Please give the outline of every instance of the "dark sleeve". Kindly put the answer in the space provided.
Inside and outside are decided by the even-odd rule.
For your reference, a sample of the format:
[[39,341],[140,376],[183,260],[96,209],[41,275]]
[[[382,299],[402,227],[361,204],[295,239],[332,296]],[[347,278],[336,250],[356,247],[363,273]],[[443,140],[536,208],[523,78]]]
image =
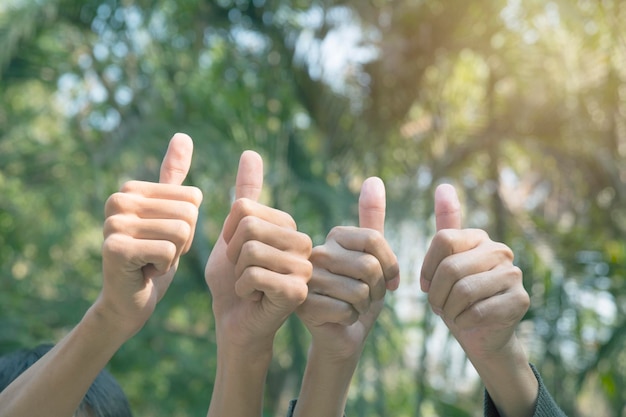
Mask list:
[[[294,399],[290,401],[288,410],[287,415],[287,417],[293,417],[293,412],[294,412],[297,401],[297,399]],[[345,417],[345,413],[344,416]]]
[[287,415],[287,417],[293,417],[293,412],[294,412],[297,401],[297,399],[294,399],[290,401],[288,410]]
[[[547,390],[536,368],[531,364],[530,366],[538,381],[539,388],[537,402],[533,417],[566,417],[566,416],[556,403]],[[500,417],[494,403],[485,389],[484,408],[484,417]]]

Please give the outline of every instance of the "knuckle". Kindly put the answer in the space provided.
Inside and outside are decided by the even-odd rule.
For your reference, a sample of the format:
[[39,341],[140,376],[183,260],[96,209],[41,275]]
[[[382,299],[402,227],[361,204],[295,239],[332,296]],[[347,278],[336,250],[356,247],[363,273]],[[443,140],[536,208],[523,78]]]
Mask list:
[[127,225],[125,219],[124,221],[124,216],[118,214],[114,214],[106,218],[104,222],[103,229],[103,235],[106,237],[112,235],[121,231],[127,230]]
[[440,246],[451,249],[453,246],[455,240],[454,231],[450,229],[445,229],[438,231],[435,235],[433,239],[433,245]]
[[111,255],[117,258],[123,259],[127,258],[128,239],[123,235],[115,233],[110,235],[104,240],[102,250],[105,255]]
[[284,286],[285,297],[289,300],[292,305],[301,305],[306,299],[308,295],[308,287],[305,281],[301,280],[299,276],[293,279],[295,277],[288,277],[291,278],[287,280],[288,284]]
[[476,303],[469,306],[466,310],[465,314],[468,322],[473,324],[475,326],[479,326],[485,322],[487,315],[485,311],[482,307],[480,303]]
[[251,214],[253,210],[252,207],[252,200],[245,198],[241,198],[234,201],[232,205],[231,211],[236,214],[240,215],[241,218],[245,217]]
[[162,253],[163,258],[165,262],[166,263],[170,263],[176,258],[177,254],[177,246],[172,242],[167,242]]
[[456,260],[452,257],[448,257],[441,262],[438,268],[445,277],[450,277],[454,279],[458,278],[462,276],[462,268]]
[[514,305],[518,306],[520,311],[522,315],[526,313],[530,307],[530,297],[528,293],[522,288],[514,293]]
[[512,250],[512,249],[503,243],[499,242],[493,242],[496,248],[496,251],[499,255],[503,259],[509,262],[512,262],[514,258],[514,254]]
[[371,279],[375,279],[379,277],[382,270],[380,263],[376,257],[370,254],[366,254],[361,257],[361,261],[359,264],[362,274],[366,277]]
[[197,218],[198,214],[198,207],[193,204],[188,202],[184,202],[181,206],[179,211],[180,215],[180,218],[184,220],[189,223],[194,223]]
[[327,240],[336,240],[336,236],[339,234],[343,233],[343,231],[347,228],[344,226],[334,226],[327,235]]
[[248,215],[248,216],[243,217],[239,223],[238,227],[238,231],[240,230],[243,235],[244,240],[248,241],[257,237],[259,229],[259,220],[257,217]]
[[370,287],[366,284],[361,282],[356,287],[354,294],[356,298],[356,303],[360,305],[364,304],[369,305],[370,297]]
[[258,241],[249,240],[242,244],[240,259],[244,254],[246,259],[250,262],[261,259],[262,255],[262,250],[261,246]]
[[120,192],[116,192],[108,197],[105,203],[105,213],[112,214],[121,212],[123,207],[127,205],[128,197],[126,193]]
[[292,216],[285,212],[281,212],[284,217],[284,220],[288,228],[295,230],[297,230],[297,224],[295,220],[294,220]]
[[187,222],[179,219],[176,223],[176,229],[174,234],[176,241],[176,245],[182,245],[186,243],[190,236],[192,232],[190,224]]
[[373,248],[378,246],[385,242],[383,235],[379,232],[375,230],[371,229],[366,229],[367,231],[364,243],[366,248]]
[[313,264],[309,260],[303,259],[302,262],[302,267],[301,276],[305,278],[307,284],[310,280],[313,274]]
[[438,302],[438,300],[436,300],[433,292],[429,292],[428,295],[428,301],[430,305],[433,309],[442,309],[442,307]]
[[141,182],[136,180],[132,180],[124,183],[120,188],[120,192],[123,193],[128,193],[133,192],[140,188],[140,186]]
[[300,249],[299,252],[305,255],[307,258],[311,256],[313,247],[312,244],[312,240],[308,234],[304,233],[298,232],[298,240],[297,238],[298,244]]
[[354,324],[358,320],[359,316],[358,312],[349,304],[345,304],[339,308],[338,315],[338,323],[347,326]]
[[326,265],[331,258],[332,254],[328,247],[325,245],[320,246],[313,247],[309,258],[314,265]]
[[[240,287],[244,282],[250,282],[254,283],[260,281],[262,277],[262,271],[260,268],[253,266],[246,266],[241,272],[241,273],[236,275],[240,277],[237,282],[236,289]],[[239,292],[238,295],[242,295]]]
[[459,297],[463,300],[467,300],[469,303],[473,302],[475,287],[471,281],[467,279],[461,279],[455,283],[453,287],[453,291],[457,293]]
[[522,288],[523,286],[523,273],[521,269],[517,266],[512,264],[509,270],[508,275],[513,282],[518,283]]
[[203,200],[203,194],[201,190],[197,187],[193,186],[188,186],[187,189],[190,202],[197,207],[199,207]]

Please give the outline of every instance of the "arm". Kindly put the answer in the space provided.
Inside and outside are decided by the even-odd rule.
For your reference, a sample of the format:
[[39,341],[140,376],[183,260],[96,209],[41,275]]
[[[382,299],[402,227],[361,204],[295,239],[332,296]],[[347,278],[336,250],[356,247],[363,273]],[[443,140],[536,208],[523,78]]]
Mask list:
[[[531,364],[531,367],[539,384],[537,401],[533,417],[566,417],[562,410],[561,410],[545,387],[538,371]],[[501,417],[496,406],[487,391],[485,392],[484,405],[484,417]]]
[[193,144],[188,136],[176,135],[172,140],[161,169],[161,183],[128,182],[119,192],[110,197],[105,206],[104,242],[102,251],[103,261],[103,288],[98,298],[75,328],[51,350],[20,376],[0,394],[0,417],[67,416],[75,412],[92,382],[122,344],[134,335],[148,319],[173,278],[180,256],[189,249],[202,196],[197,188],[180,186],[189,168]]
[[479,374],[492,400],[503,417],[533,417],[538,394],[538,382],[528,362],[527,356],[515,333],[515,328],[529,307],[529,297],[523,287],[521,270],[513,265],[513,252],[503,244],[492,241],[484,231],[473,229],[461,229],[460,206],[455,190],[449,186],[439,186],[435,196],[435,210],[437,222],[437,232],[425,257],[422,269],[421,280],[422,289],[428,293],[428,299],[434,312],[440,316],[464,350]]
[[274,336],[285,320],[305,300],[312,267],[309,258],[312,247],[310,237],[297,231],[295,222],[287,213],[257,203],[263,181],[263,168],[260,156],[247,150],[241,157],[236,184],[236,199],[224,224],[222,232],[208,260],[205,273],[206,280],[213,296],[213,308],[215,317],[218,351],[216,379],[208,416],[258,416],[262,415],[263,389],[272,354]]
[[399,269],[396,257],[383,236],[385,212],[385,192],[383,183],[379,179],[369,178],[363,185],[359,205],[360,228],[352,227],[335,227],[329,234],[324,245],[314,248],[311,257],[314,268],[307,299],[297,312],[312,336],[308,359],[298,400],[293,415],[297,417],[318,416],[343,416],[349,386],[363,349],[367,336],[383,307],[386,289],[396,289],[399,281]]

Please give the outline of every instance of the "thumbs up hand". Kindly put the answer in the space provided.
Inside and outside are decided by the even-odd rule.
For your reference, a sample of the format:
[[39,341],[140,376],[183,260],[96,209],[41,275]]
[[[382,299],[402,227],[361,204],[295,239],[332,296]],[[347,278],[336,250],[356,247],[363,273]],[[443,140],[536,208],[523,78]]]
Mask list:
[[192,242],[202,194],[198,188],[181,185],[189,171],[193,150],[193,143],[187,135],[177,133],[171,140],[162,164],[159,183],[132,181],[125,183],[118,192],[110,196],[105,205],[104,241],[102,250],[103,260],[103,289],[94,306],[102,311],[113,314],[117,322],[124,326],[129,337],[140,329],[153,312],[157,302],[163,297],[175,274],[180,256],[188,251]]
[[367,337],[383,307],[386,289],[395,290],[399,283],[399,266],[395,255],[384,238],[385,202],[385,190],[383,182],[378,178],[369,178],[363,183],[359,201],[359,227],[336,227],[332,229],[323,245],[314,247],[310,258],[313,264],[313,272],[306,301],[297,310],[298,315],[312,335],[311,346],[299,397],[294,409],[294,417],[343,416],[348,389]]
[[515,328],[529,307],[529,297],[523,286],[521,269],[513,265],[514,254],[508,246],[491,240],[485,231],[476,229],[461,229],[460,203],[453,187],[449,185],[441,185],[435,191],[435,210],[437,231],[427,252],[422,267],[420,282],[423,291],[428,292],[428,299],[433,311],[441,317],[472,361],[487,360],[495,355],[501,356],[517,344],[514,334]]
[[383,306],[386,289],[396,289],[399,282],[399,268],[397,259],[384,237],[385,201],[385,191],[383,182],[377,178],[369,178],[363,183],[359,203],[359,217],[360,227],[336,227],[331,230],[324,244],[314,248],[311,257],[313,265],[313,274],[309,286],[309,292],[306,302],[296,311],[313,336],[313,346],[337,358],[348,358],[360,354],[368,334]]
[[208,260],[205,272],[205,278],[213,296],[213,309],[215,313],[218,337],[228,345],[246,349],[252,346],[264,351],[271,350],[275,333],[286,319],[306,297],[312,267],[308,259],[311,251],[311,241],[308,235],[298,232],[293,218],[285,212],[263,205],[257,201],[261,193],[263,182],[263,165],[261,157],[256,152],[246,151],[241,156],[236,183],[235,201],[224,223],[222,232]]

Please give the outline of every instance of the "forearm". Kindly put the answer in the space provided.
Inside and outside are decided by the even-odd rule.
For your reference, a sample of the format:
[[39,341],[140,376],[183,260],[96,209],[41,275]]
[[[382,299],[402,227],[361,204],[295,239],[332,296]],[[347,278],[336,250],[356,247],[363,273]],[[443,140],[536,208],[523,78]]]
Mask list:
[[90,386],[98,374],[106,365],[112,356],[129,337],[120,333],[116,325],[92,306],[75,328],[52,349],[11,384],[0,395],[0,417],[24,417],[53,416],[66,417],[74,414]]
[[315,348],[314,342],[310,349],[300,392],[293,416],[298,417],[317,417],[321,416],[336,417],[343,417],[349,388],[360,357],[360,351],[349,358],[330,358]]
[[470,358],[478,372],[487,390],[501,417],[532,417],[536,406],[539,388],[537,379],[529,364],[528,359],[520,344],[515,340],[508,354],[500,356],[491,356],[487,358]]
[[235,347],[226,344],[220,345],[218,337],[217,370],[210,406],[206,417],[221,417],[226,416],[243,417],[262,416],[262,411],[265,382],[272,356],[272,348],[263,346]]

